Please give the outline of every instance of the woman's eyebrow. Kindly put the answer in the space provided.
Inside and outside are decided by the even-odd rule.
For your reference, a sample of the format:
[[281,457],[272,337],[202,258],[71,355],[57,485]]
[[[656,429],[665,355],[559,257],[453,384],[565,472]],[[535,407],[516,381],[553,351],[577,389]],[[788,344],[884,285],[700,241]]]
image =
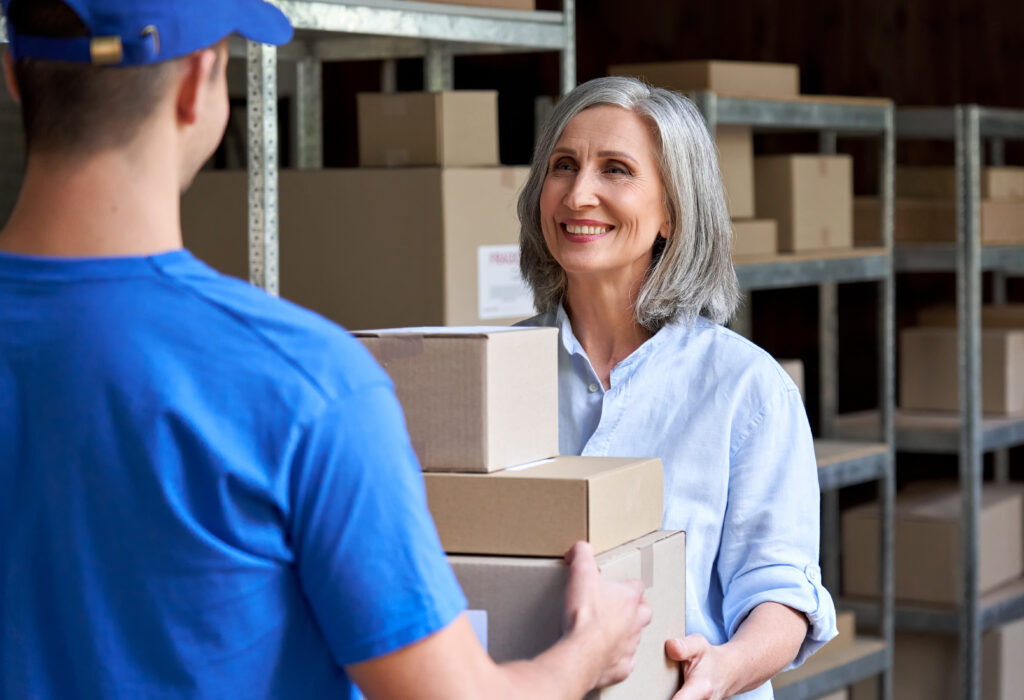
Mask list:
[[558,147],[552,150],[552,154],[559,153],[564,154],[576,157],[576,151],[570,148],[564,147]]
[[636,166],[637,161],[627,153],[620,151],[600,151],[598,154],[599,157],[608,158],[616,158],[627,161]]

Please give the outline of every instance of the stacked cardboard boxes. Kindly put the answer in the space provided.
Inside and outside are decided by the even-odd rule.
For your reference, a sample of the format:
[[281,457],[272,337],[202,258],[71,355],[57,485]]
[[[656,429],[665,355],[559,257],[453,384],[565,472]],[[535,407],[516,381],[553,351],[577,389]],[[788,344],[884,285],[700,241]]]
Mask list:
[[[280,290],[283,297],[312,309],[349,328],[378,328],[429,325],[506,324],[533,314],[532,295],[519,275],[516,200],[526,178],[527,168],[499,166],[496,92],[442,92],[358,96],[360,169],[281,171],[279,183]],[[248,276],[247,174],[243,172],[214,171],[201,173],[183,199],[182,220],[186,248],[225,273],[244,278]]]
[[[779,252],[810,252],[851,248],[853,244],[853,210],[852,161],[848,156],[790,155],[754,158],[752,129],[746,126],[717,125],[715,136],[723,182],[733,223],[733,256],[739,261],[774,255]],[[609,74],[634,76],[658,86],[683,92],[710,91],[724,96],[773,100],[796,100],[800,98],[798,66],[789,64],[725,61],[685,61],[681,62],[612,65]]]
[[641,579],[647,587],[645,596],[656,614],[644,633],[633,673],[625,682],[590,695],[602,699],[651,698],[669,700],[681,684],[680,667],[664,657],[664,640],[685,635],[685,534],[659,530],[662,516],[662,469],[659,459],[557,457],[557,329],[546,328],[475,327],[471,328],[417,328],[365,331],[355,333],[390,374],[406,416],[409,433],[424,470],[428,504],[444,547],[470,604],[469,618],[482,642],[496,662],[531,658],[560,638],[567,569],[561,557],[578,540],[588,541],[596,550],[602,575],[610,580]]
[[[956,174],[953,168],[929,167],[899,167],[896,173],[896,195],[894,215],[894,240],[905,244],[942,242],[951,243],[956,240]],[[985,245],[1011,245],[1024,243],[1024,228],[1019,224],[1024,218],[1024,167],[989,167],[982,170],[980,214],[981,243]],[[878,199],[858,197],[855,202],[855,238],[859,244],[876,245],[880,239]]]

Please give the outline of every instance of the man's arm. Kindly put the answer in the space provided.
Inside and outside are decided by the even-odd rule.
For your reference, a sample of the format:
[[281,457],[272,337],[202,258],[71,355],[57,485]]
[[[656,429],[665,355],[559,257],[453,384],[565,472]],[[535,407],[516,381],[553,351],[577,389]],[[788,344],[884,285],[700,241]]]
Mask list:
[[566,634],[558,643],[532,660],[498,665],[491,660],[478,642],[464,614],[434,635],[390,654],[347,667],[350,676],[369,699],[461,700],[528,698],[535,700],[579,698],[591,689],[624,680],[631,671],[642,628],[651,620],[651,611],[643,598],[643,585],[639,582],[615,583],[601,580],[590,545],[579,542],[567,556],[570,569],[566,600]]

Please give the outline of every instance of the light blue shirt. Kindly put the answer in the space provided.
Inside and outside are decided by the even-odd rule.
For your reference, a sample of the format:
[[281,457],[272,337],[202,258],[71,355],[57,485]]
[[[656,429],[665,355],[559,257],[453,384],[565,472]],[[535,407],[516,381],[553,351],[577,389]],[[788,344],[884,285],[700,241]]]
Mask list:
[[[763,602],[778,602],[805,613],[810,625],[795,666],[836,635],[834,602],[821,583],[819,566],[819,485],[812,437],[799,391],[775,359],[749,341],[701,317],[691,327],[679,322],[667,325],[611,370],[609,390],[604,389],[561,306],[557,312],[537,316],[522,324],[560,328],[559,368],[560,450],[564,455],[658,457],[663,461],[665,495],[663,528],[686,531],[687,557],[686,598],[687,633],[700,633],[716,646],[729,640],[752,609]],[[737,698],[772,698],[770,683]]]

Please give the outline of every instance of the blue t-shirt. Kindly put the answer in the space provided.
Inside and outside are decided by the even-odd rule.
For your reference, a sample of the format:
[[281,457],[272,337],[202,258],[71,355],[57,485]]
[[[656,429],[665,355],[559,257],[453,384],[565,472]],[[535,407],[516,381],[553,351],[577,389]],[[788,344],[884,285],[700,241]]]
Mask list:
[[395,651],[446,626],[465,608],[465,599],[447,564],[426,506],[423,483],[389,379],[357,341],[328,321],[210,269],[183,250],[146,258],[54,259],[0,255],[0,614],[0,697],[294,698],[360,697],[342,667]]

